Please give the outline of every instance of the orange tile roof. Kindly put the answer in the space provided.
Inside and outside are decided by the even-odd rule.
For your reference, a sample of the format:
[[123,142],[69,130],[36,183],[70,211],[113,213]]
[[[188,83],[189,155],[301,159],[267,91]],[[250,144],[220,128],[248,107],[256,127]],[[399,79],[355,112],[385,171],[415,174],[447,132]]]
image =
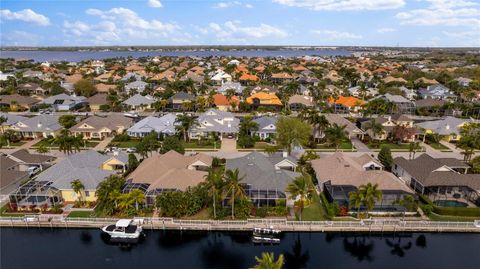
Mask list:
[[248,104],[253,104],[253,99],[259,99],[261,105],[282,105],[282,103],[280,99],[273,93],[257,92],[259,93],[256,93],[247,98],[246,100]]
[[361,105],[365,105],[363,104],[367,103],[355,97],[353,97],[349,96],[349,97],[340,96],[335,100],[334,98],[330,97],[328,101],[329,103],[334,104],[332,103],[339,104],[340,104],[347,107],[352,107]]
[[241,77],[238,79],[241,81],[258,81],[258,77],[256,75],[252,75],[245,73],[243,73]]
[[235,103],[237,105],[241,102],[237,96],[232,96],[230,100],[228,100],[227,96],[226,96],[222,94],[218,93],[214,95],[213,94],[214,104],[217,106],[227,106],[233,104],[231,103]]
[[285,79],[291,79],[294,77],[289,74],[284,72],[282,73],[275,73],[271,75],[272,78]]

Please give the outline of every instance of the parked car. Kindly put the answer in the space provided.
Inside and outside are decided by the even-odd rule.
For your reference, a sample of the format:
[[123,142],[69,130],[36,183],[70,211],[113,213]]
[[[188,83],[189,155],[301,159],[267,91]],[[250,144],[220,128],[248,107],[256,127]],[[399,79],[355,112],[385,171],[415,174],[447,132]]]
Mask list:
[[127,148],[126,151],[128,153],[136,153],[136,148]]
[[34,176],[35,175],[40,172],[40,168],[37,166],[31,166],[29,167],[28,167],[27,171],[30,177]]
[[139,116],[138,113],[134,112],[127,112],[123,114],[125,117],[136,118],[140,117]]
[[111,146],[113,147],[108,147],[103,151],[107,153],[111,152],[114,152],[119,150],[119,148],[117,147]]

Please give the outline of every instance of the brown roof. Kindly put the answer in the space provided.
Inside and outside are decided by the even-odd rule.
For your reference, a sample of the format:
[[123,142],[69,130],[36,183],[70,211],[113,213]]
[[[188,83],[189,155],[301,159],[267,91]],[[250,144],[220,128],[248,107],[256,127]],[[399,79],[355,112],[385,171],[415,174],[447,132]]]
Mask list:
[[28,175],[27,171],[22,171],[14,170],[13,167],[18,164],[17,163],[6,156],[0,155],[0,188],[6,187],[7,186],[17,181],[27,177]]
[[381,166],[378,162],[367,154],[365,154],[359,157],[351,157],[343,153],[337,152],[332,155],[319,159],[313,160],[311,163],[314,170],[319,181],[323,183],[329,181],[334,185],[354,186],[358,188],[360,185],[364,185],[368,183],[377,184],[380,190],[395,190],[408,192],[412,192],[403,182],[394,175],[388,172],[381,170],[368,170],[367,172],[363,166],[371,162]]
[[212,161],[212,157],[201,153],[191,156],[184,156],[175,151],[172,150],[164,154],[151,157],[146,159],[128,176],[128,180],[132,180],[133,183],[146,183],[150,184],[149,190],[160,189],[171,189],[184,190],[191,186],[195,186],[204,181],[204,177],[208,173],[204,171],[199,171],[189,166],[197,162],[201,162],[207,166],[211,166]]
[[17,151],[10,154],[10,156],[11,156],[25,163],[32,164],[40,164],[51,161],[56,157],[40,154],[33,154],[29,153],[27,149],[22,149]]
[[107,96],[108,95],[103,93],[99,93],[92,96],[87,99],[88,104],[93,105],[103,105],[108,104]]
[[17,94],[13,94],[11,95],[0,95],[0,103],[10,104],[10,105],[15,101],[18,105],[25,106],[30,106],[39,102],[38,100],[32,97],[28,96],[24,96]]
[[[115,114],[111,114],[105,117],[95,115],[88,118],[78,123],[74,126],[69,129],[73,132],[92,131],[97,131],[103,128],[107,128],[113,131],[117,131],[119,129],[124,129],[129,128],[133,123],[133,119],[129,118],[122,115]],[[79,128],[86,124],[90,126],[94,129],[83,128]]]
[[445,102],[444,100],[440,100],[428,98],[426,99],[422,99],[415,101],[415,105],[417,108],[424,107],[442,106],[446,103]]

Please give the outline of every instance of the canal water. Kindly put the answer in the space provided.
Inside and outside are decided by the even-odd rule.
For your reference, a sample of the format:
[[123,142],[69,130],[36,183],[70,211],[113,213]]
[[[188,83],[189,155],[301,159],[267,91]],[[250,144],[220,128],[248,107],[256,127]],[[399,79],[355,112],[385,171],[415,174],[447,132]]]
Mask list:
[[150,56],[169,56],[174,57],[191,56],[200,57],[221,56],[244,57],[296,57],[308,55],[311,56],[349,56],[353,52],[340,49],[335,50],[323,49],[312,49],[298,50],[286,49],[280,50],[253,50],[219,51],[190,51],[186,50],[180,51],[12,51],[0,50],[0,58],[31,59],[37,62],[51,61],[71,61],[75,62],[94,59],[102,59],[122,57],[131,57],[136,58]]
[[229,232],[156,231],[146,231],[146,239],[134,245],[121,245],[112,243],[98,230],[76,229],[36,229],[2,228],[0,232],[1,248],[1,269],[52,268],[82,269],[87,268],[143,269],[154,268],[213,268],[244,269],[255,265],[254,257],[264,252],[273,252],[277,255],[284,254],[286,262],[284,268],[316,268],[335,269],[339,268],[400,269],[445,269],[449,268],[460,269],[480,269],[480,234],[400,234],[378,235],[327,233],[283,233],[280,245],[253,245],[250,240],[251,233]]

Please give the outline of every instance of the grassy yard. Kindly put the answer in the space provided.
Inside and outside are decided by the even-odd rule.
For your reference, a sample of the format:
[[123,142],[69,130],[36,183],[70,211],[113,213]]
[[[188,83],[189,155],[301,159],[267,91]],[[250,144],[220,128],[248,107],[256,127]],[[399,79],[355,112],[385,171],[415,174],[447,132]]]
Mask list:
[[[32,148],[37,148],[41,146],[45,146],[51,148],[58,148],[58,147],[55,143],[51,143],[47,140],[49,139],[42,139],[42,140],[33,145]],[[85,146],[88,148],[92,148],[96,146],[99,142],[100,141],[85,141],[84,145],[80,148],[84,148]]]
[[[27,142],[25,141],[17,141],[19,142],[14,142],[10,143],[10,148],[18,147],[21,146]],[[6,148],[7,148],[6,144],[5,147]]]
[[475,217],[459,216],[440,215],[434,214],[436,213],[431,213],[429,216],[430,220],[435,221],[456,221],[463,222],[461,221],[467,222],[477,220],[479,219],[479,217]]
[[187,216],[182,219],[200,220],[206,220],[211,219],[208,208],[205,208],[201,210],[196,214],[192,216]]
[[437,150],[441,150],[442,151],[446,150],[450,150],[449,148],[440,143],[427,141],[425,143],[432,147],[433,148]]
[[94,217],[95,215],[96,214],[92,211],[72,211],[68,216],[68,217],[85,218]]
[[4,207],[0,208],[0,216],[3,217],[22,217],[26,214],[24,213],[16,213],[18,212],[12,213],[6,212],[7,207],[6,206],[2,206]]
[[214,149],[214,148],[219,149],[221,146],[221,141],[216,141],[215,143],[212,141],[195,141],[193,140],[188,142],[182,141],[181,143],[183,144],[184,148],[195,148]]
[[327,215],[322,204],[321,204],[319,196],[315,194],[313,198],[312,199],[311,204],[303,210],[302,219],[304,221],[317,221],[328,220]]
[[140,142],[140,140],[134,139],[128,141],[112,142],[110,144],[111,146],[115,146],[119,148],[135,148]]
[[366,145],[371,149],[381,149],[381,147],[385,146],[391,149],[392,150],[404,150],[408,151],[410,146],[408,145],[410,144],[402,143],[401,144],[384,142],[378,143],[372,143],[370,142]]
[[[341,142],[338,148],[344,150],[351,150],[352,148],[352,143],[348,140],[349,141],[345,141]],[[335,149],[335,147],[327,144],[317,144],[316,149]]]

